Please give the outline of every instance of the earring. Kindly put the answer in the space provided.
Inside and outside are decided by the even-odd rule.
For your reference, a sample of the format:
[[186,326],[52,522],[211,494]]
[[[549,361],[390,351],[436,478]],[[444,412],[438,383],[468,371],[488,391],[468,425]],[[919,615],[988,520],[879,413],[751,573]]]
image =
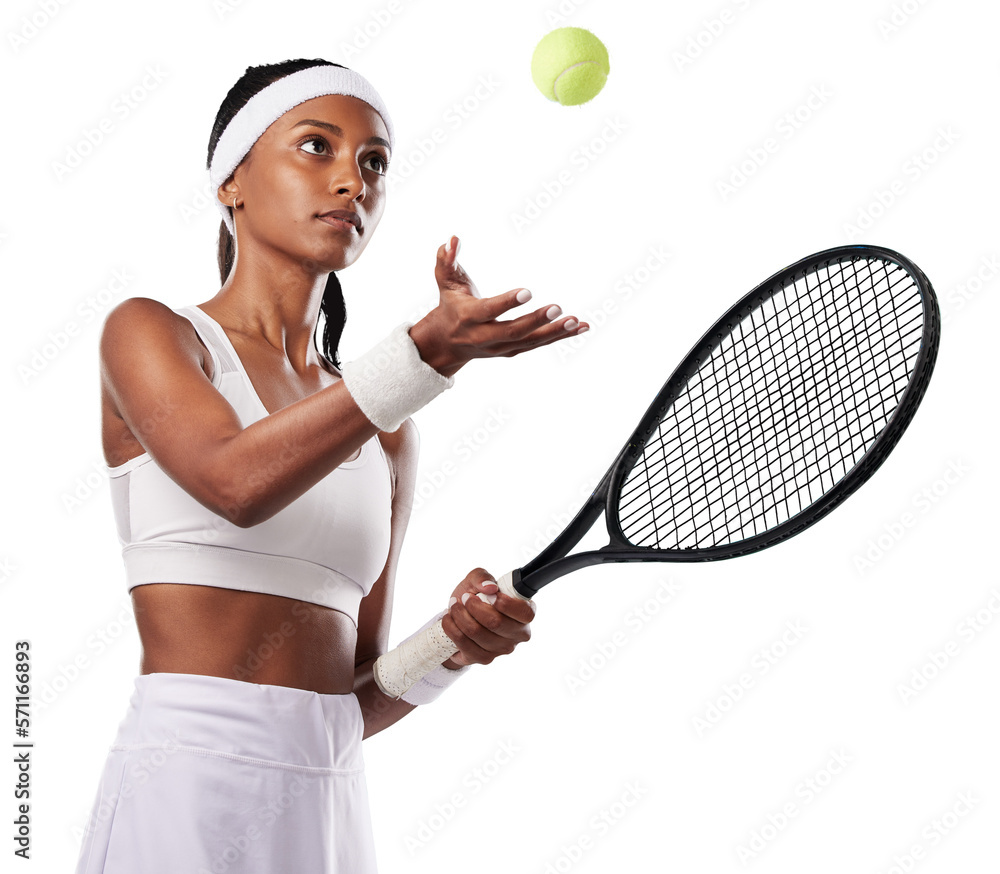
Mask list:
[[237,208],[236,200],[234,197],[233,206],[233,207],[234,212]]

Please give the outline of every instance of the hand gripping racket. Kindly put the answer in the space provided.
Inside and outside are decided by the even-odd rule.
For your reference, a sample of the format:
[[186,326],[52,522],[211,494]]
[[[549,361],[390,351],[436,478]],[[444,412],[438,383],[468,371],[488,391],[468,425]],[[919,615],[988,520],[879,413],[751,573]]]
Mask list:
[[[784,268],[741,299],[708,330],[669,378],[582,509],[557,538],[529,563],[502,576],[497,585],[507,595],[528,599],[553,580],[578,569],[603,562],[720,560],[756,552],[801,532],[831,511],[868,480],[891,452],[914,415],[930,379],[939,343],[940,313],[932,286],[919,268],[900,254],[885,248],[859,245],[830,248]],[[440,623],[376,660],[375,677],[380,689],[394,699],[458,650]],[[568,555],[603,511],[611,542],[601,549]]]

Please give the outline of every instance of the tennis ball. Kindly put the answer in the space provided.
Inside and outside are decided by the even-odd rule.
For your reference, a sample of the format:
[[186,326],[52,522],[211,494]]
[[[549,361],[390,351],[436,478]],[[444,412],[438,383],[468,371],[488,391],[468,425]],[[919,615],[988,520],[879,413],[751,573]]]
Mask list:
[[603,88],[609,73],[609,57],[605,45],[590,31],[577,27],[563,27],[552,31],[541,39],[534,50],[531,62],[532,79],[544,96],[563,105],[579,105],[587,102],[596,96]]

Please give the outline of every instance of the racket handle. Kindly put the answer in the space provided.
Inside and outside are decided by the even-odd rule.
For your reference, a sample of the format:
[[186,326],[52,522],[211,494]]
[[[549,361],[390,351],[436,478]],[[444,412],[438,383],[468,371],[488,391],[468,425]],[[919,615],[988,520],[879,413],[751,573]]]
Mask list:
[[[421,633],[405,641],[376,660],[374,667],[374,677],[377,685],[382,692],[391,698],[398,699],[424,676],[434,670],[459,650],[443,630],[443,622],[439,620]],[[497,582],[500,591],[509,596],[529,601],[513,587],[513,572],[507,572]],[[495,596],[488,594],[487,598],[491,604],[495,601]]]

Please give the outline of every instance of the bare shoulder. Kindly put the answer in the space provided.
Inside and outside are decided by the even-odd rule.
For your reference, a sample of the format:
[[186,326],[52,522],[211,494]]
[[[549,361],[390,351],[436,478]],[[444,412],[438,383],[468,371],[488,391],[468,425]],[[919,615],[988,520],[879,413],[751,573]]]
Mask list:
[[111,310],[105,319],[102,334],[102,341],[106,337],[112,341],[137,333],[145,335],[185,333],[185,326],[192,328],[191,323],[165,304],[154,299],[142,297],[132,297],[122,301]]
[[210,358],[192,323],[165,304],[154,299],[142,297],[133,297],[120,302],[108,313],[103,325],[100,342],[100,357],[106,369],[113,362],[130,358],[138,350],[143,350],[148,354],[160,350],[195,361],[204,369],[211,366]]

